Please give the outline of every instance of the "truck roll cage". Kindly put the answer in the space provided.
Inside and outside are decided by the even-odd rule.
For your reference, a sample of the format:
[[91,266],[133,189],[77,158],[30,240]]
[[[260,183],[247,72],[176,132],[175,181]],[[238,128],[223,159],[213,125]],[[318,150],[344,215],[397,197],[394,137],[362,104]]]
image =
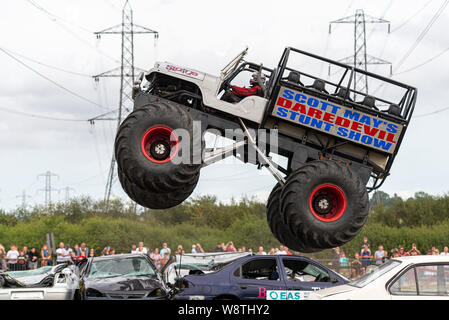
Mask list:
[[[272,72],[270,81],[272,85],[268,88],[271,98],[267,107],[261,124],[261,128],[266,128],[267,121],[271,116],[281,86],[289,88],[327,100],[395,123],[401,124],[403,128],[398,139],[396,148],[392,154],[384,153],[387,158],[385,170],[369,162],[366,157],[357,161],[364,164],[373,165],[371,176],[373,183],[371,187],[367,187],[369,192],[380,187],[388,175],[409,123],[415,107],[417,96],[417,89],[403,83],[357,68],[326,58],[290,47],[286,47],[277,67]],[[293,54],[300,55],[326,63],[343,71],[341,76],[337,82],[318,78],[291,66],[290,59]],[[356,90],[354,84],[358,75],[368,76],[368,80],[374,80],[381,83],[381,86],[388,85],[396,92],[401,90],[401,98],[397,101],[387,98],[372,95]],[[318,133],[319,131],[308,128],[301,142],[313,145],[321,150],[324,156],[329,151],[335,152],[335,148],[344,144],[353,143],[339,138],[332,146],[323,144],[319,145],[315,142],[309,141],[307,136],[308,132]],[[340,154],[349,159],[353,159],[354,155],[338,150]],[[383,109],[380,104],[386,105],[388,109]],[[350,96],[360,98],[359,102]],[[372,151],[383,153],[379,150]],[[371,149],[367,147],[367,153]]]

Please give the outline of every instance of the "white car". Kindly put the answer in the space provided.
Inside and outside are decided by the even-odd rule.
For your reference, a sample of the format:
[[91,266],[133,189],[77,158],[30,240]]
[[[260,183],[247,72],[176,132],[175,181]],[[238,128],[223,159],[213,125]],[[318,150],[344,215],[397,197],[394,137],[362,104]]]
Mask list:
[[31,270],[10,272],[0,272],[0,300],[73,300],[75,292],[79,286],[79,279],[76,268],[69,267],[65,264],[60,264],[53,267],[42,267],[35,270]]
[[414,256],[402,257],[391,259],[372,271],[353,281],[348,284],[329,288],[317,291],[309,295],[308,299],[313,300],[441,300],[449,300],[449,256],[440,256],[423,255],[419,256]]

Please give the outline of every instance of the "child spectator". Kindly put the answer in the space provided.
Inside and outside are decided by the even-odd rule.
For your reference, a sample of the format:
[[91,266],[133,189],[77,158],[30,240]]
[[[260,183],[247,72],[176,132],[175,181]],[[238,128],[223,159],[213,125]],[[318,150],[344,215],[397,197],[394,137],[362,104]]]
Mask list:
[[348,267],[349,265],[349,261],[347,257],[346,257],[344,252],[342,251],[340,254],[340,266],[343,267]]
[[372,258],[370,249],[369,249],[367,245],[365,244],[360,253],[362,263],[362,267],[363,266],[365,270],[366,268],[366,267],[370,265],[370,259]]
[[26,270],[26,262],[27,264],[26,254],[23,250],[20,250],[19,255],[17,259],[17,270]]
[[162,258],[159,252],[159,249],[157,248],[155,248],[153,253],[150,254],[150,258],[154,261],[156,267],[160,272],[161,266],[161,260]]
[[39,256],[38,252],[37,252],[35,247],[31,247],[30,251],[28,254],[28,268],[31,270],[37,269],[38,262]]
[[167,251],[166,253],[165,251],[164,256],[161,260],[161,270],[164,267],[169,260],[169,257]]
[[51,259],[52,259],[50,250],[48,248],[47,244],[44,244],[41,250],[41,255],[40,255],[42,260],[41,261],[41,266],[44,266],[51,265]]
[[354,259],[351,263],[351,269],[352,273],[351,276],[352,278],[356,278],[360,277],[361,273],[362,266],[362,262],[360,261],[360,257],[358,253],[355,253]]

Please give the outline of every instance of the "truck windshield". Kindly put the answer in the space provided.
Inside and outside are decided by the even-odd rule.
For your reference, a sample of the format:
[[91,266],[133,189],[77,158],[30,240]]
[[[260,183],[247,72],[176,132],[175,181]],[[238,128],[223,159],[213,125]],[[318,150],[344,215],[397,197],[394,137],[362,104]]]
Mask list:
[[400,264],[402,262],[395,260],[390,260],[385,263],[372,271],[357,279],[348,284],[356,287],[361,288],[372,282],[381,276],[394,268]]

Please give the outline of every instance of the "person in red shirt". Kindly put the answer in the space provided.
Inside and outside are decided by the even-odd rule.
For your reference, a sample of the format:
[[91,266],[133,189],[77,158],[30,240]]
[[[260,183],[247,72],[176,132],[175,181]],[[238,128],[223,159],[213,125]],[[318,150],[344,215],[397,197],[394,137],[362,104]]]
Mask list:
[[[256,95],[263,96],[263,92],[262,89],[258,83],[257,79],[258,73],[254,72],[250,80],[250,88],[235,86],[236,85],[231,86],[231,90],[229,90],[223,95],[222,100],[233,103],[238,102],[244,98],[248,96]],[[265,83],[266,77],[262,72],[261,77],[262,83]]]

